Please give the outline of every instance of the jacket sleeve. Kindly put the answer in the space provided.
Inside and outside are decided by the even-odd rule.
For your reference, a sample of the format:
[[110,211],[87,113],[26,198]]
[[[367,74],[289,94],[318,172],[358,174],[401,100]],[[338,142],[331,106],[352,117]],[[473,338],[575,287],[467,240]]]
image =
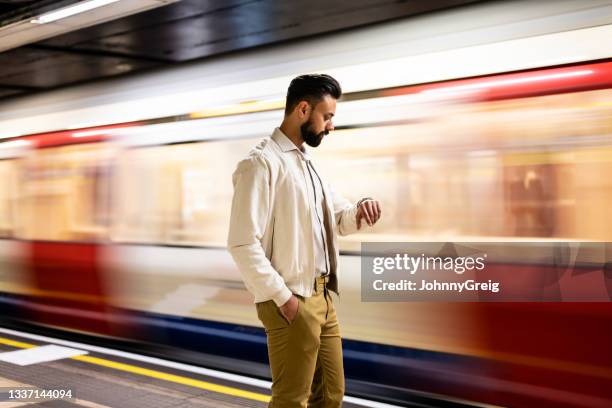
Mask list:
[[338,234],[342,236],[354,233],[358,231],[356,217],[358,208],[356,204],[352,204],[338,193],[331,187],[329,189],[332,200],[333,210],[334,211]]
[[240,161],[233,175],[234,194],[232,202],[228,242],[228,249],[239,269],[248,290],[258,298],[273,299],[276,304],[280,306],[287,302],[292,294],[281,276],[273,267],[270,261],[266,256],[261,242],[270,216],[271,208],[269,166],[263,158],[255,156]]

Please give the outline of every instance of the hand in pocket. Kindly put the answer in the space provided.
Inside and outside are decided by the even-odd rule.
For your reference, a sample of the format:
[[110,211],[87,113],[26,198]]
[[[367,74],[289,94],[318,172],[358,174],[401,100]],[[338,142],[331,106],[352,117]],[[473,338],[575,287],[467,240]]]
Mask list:
[[281,313],[287,321],[291,324],[294,320],[296,318],[299,307],[299,302],[296,296],[292,295],[286,303],[279,307]]

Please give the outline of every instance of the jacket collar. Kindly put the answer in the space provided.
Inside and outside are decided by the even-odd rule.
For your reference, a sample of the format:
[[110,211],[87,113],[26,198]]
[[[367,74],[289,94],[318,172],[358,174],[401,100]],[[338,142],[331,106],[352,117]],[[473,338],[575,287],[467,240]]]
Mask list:
[[305,149],[301,150],[277,127],[274,131],[271,137],[280,147],[283,152],[287,152],[295,150],[297,153],[301,154],[307,158],[309,157]]

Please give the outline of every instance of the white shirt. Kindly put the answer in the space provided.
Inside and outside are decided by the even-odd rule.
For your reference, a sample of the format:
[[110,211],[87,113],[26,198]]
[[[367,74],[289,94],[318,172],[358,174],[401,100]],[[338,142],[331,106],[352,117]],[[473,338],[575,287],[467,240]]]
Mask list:
[[[312,214],[314,207],[310,205],[312,184],[307,182],[308,172],[306,161],[302,159],[296,146],[277,128],[270,138],[263,139],[237,166],[232,179],[234,187],[228,242],[228,248],[240,271],[246,287],[254,296],[255,303],[272,299],[279,306],[287,302],[293,293],[306,297],[312,296],[317,268],[315,243],[313,232],[317,227]],[[324,231],[328,249],[329,277],[328,288],[338,293],[338,278],[336,274],[338,254],[336,234],[346,235],[357,231],[356,219],[357,207],[337,194],[325,181],[324,177],[319,173],[322,183],[322,193],[326,199],[321,210],[324,225],[331,225]]]
[[[315,167],[309,154],[305,151],[298,150],[299,157],[306,162],[307,175],[306,180],[309,190],[309,198],[311,210],[313,230],[315,265],[315,272],[317,276],[323,276],[328,274],[329,270],[329,260],[327,243],[325,237],[327,237],[324,213],[324,201],[326,198],[324,195],[322,181]],[[285,135],[281,133],[282,136],[291,142]]]

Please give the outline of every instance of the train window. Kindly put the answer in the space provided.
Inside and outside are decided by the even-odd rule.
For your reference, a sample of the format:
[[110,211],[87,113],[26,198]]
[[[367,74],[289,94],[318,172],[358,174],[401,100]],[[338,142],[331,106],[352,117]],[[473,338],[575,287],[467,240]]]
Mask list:
[[108,228],[110,221],[110,192],[112,164],[112,155],[110,145],[102,143],[83,144],[49,148],[32,151],[21,161],[21,182],[19,188],[19,225],[18,236],[23,239],[40,240],[88,241],[106,240],[108,236]]
[[349,129],[333,132],[314,153],[327,176],[340,193],[353,201],[362,196],[375,196],[382,201],[383,217],[375,227],[358,234],[341,238],[341,249],[358,250],[360,241],[450,240],[461,241],[523,239],[555,239],[610,240],[612,221],[608,203],[612,198],[612,182],[607,175],[612,173],[612,118],[611,89],[504,101],[445,105],[431,118],[417,123],[383,127]]
[[18,182],[17,163],[17,159],[8,159],[4,160],[0,160],[0,238],[9,238],[14,235],[15,225],[15,215],[17,200],[17,188]]
[[115,192],[116,200],[116,224],[113,229],[112,240],[120,242],[134,242],[188,245],[225,246],[229,224],[230,207],[233,192],[231,176],[237,162],[246,155],[256,140],[231,140],[158,146],[125,150],[119,155],[117,171],[118,179]]

